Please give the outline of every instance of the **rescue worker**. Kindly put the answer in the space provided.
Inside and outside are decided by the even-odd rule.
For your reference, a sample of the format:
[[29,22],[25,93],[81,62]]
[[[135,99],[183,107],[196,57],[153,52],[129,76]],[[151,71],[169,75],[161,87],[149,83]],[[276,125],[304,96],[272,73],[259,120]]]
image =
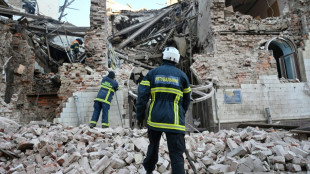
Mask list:
[[83,44],[83,40],[81,38],[77,38],[77,39],[73,41],[70,47],[71,49],[72,54],[73,62],[76,62],[79,54],[80,52],[79,48],[81,44],[82,45]]
[[149,108],[149,112],[147,115],[148,135],[150,144],[149,144],[146,156],[143,162],[143,165],[147,173],[152,173],[158,160],[159,145],[162,132],[165,132],[167,139],[169,153],[172,169],[172,173],[177,174],[185,174],[183,153],[185,152],[185,142],[184,138],[185,134],[185,115],[190,103],[190,96],[191,90],[188,78],[184,72],[183,72],[175,66],[179,62],[180,56],[179,51],[173,47],[166,47],[163,53],[163,64],[160,66],[150,71],[141,82],[138,87],[138,98],[136,104],[138,125],[142,125],[145,115],[146,105],[149,100],[149,96],[151,96],[151,102]]
[[91,128],[95,127],[99,118],[100,112],[101,110],[102,112],[102,128],[108,128],[109,126],[109,111],[112,99],[114,94],[118,89],[118,83],[114,80],[115,76],[115,73],[112,71],[110,71],[107,76],[102,79],[101,83],[101,87],[98,93],[96,98],[94,100],[94,110],[90,123],[90,128]]

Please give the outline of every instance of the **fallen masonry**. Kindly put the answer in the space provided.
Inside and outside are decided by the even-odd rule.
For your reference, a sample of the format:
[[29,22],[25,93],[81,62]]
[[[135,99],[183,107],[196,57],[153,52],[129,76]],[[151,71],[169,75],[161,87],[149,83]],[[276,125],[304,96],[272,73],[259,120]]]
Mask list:
[[[60,124],[51,124],[45,121],[35,121],[23,126],[0,116],[0,173],[7,173],[11,174],[20,173],[55,173],[59,174],[66,173],[72,174],[81,173],[120,173],[124,174],[135,173],[145,173],[142,164],[148,145],[148,139],[146,136],[146,128],[141,130],[124,128],[119,127],[114,129],[110,128],[106,129],[97,128],[91,129],[85,125],[81,125],[77,127],[64,126]],[[303,136],[293,134],[288,131],[271,129],[261,130],[259,128],[247,127],[248,128],[233,130],[222,130],[217,133],[205,131],[201,133],[192,133],[186,136],[186,146],[195,168],[198,173],[225,173],[229,172],[244,173],[270,172],[272,173],[281,171],[295,172],[310,171],[310,138]],[[170,173],[170,162],[166,139],[163,134],[161,141],[159,152],[159,159],[154,173]],[[187,173],[195,173],[184,153],[185,161],[185,168]]]

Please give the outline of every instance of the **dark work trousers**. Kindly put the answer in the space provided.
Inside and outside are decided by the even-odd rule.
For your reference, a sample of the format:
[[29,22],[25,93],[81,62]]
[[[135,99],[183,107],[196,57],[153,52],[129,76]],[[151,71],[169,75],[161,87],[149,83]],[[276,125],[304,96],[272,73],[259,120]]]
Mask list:
[[73,63],[76,62],[77,62],[78,54],[78,52],[74,51],[72,51],[72,59]]
[[92,123],[96,124],[99,118],[101,110],[102,112],[102,125],[109,126],[109,113],[110,105],[103,102],[95,101],[94,104],[94,111],[91,119],[91,123]]
[[[184,134],[176,133],[171,133],[165,132],[167,139],[169,154],[169,156],[171,161],[172,173],[175,174],[185,174],[184,163],[183,153],[185,152],[185,143]],[[160,140],[162,133],[162,132],[149,129],[148,130],[148,135],[150,143],[148,147],[146,158],[144,160],[143,165],[145,169],[147,172],[151,172],[156,169],[155,168],[155,164],[156,165],[158,161],[158,157]]]

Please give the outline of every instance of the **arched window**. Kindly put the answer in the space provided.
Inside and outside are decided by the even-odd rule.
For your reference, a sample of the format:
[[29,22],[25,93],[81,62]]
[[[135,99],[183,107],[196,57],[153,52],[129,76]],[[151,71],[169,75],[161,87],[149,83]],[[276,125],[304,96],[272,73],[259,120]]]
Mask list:
[[272,39],[266,43],[265,48],[267,50],[272,50],[274,58],[276,59],[277,65],[278,74],[279,78],[294,79],[299,79],[300,81],[300,74],[299,69],[297,65],[298,65],[297,53],[296,48],[293,42],[288,39],[281,37],[277,37]]

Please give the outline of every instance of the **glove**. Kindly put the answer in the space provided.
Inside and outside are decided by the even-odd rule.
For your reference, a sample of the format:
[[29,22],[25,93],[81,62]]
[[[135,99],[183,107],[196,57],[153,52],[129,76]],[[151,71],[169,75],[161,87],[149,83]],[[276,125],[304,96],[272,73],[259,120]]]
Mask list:
[[138,120],[138,121],[137,125],[138,123],[138,128],[141,129],[142,129],[143,125],[143,120]]

